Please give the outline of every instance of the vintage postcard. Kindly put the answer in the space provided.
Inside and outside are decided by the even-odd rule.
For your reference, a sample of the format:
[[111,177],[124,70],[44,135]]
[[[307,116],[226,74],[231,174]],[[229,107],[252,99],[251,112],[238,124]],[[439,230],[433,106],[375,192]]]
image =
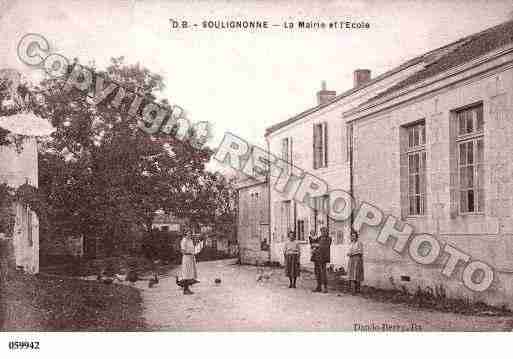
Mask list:
[[7,353],[39,351],[42,341],[14,334],[24,332],[344,332],[354,333],[409,332],[504,332],[513,330],[513,63],[513,7],[511,1],[304,0],[290,1],[216,1],[114,0],[108,1],[0,0],[0,331],[5,333]]

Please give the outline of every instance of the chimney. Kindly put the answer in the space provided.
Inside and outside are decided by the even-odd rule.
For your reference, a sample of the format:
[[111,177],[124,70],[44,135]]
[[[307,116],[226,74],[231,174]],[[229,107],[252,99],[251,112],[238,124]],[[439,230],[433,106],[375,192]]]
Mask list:
[[317,92],[317,99],[319,106],[328,102],[336,96],[336,91],[330,91],[326,89],[326,81],[322,81],[321,86],[321,90]]
[[363,85],[371,80],[371,71],[367,69],[358,69],[354,71],[354,83],[353,87],[355,88],[359,87]]

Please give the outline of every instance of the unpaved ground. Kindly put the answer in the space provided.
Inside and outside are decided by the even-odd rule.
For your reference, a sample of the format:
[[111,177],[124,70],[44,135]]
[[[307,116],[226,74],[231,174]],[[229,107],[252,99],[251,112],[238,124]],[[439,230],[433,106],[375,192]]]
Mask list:
[[[332,291],[327,294],[310,292],[314,285],[314,281],[311,275],[306,273],[298,280],[298,289],[290,289],[281,269],[275,269],[269,280],[257,282],[258,269],[254,267],[233,265],[233,259],[224,261],[202,262],[198,265],[200,283],[194,286],[194,295],[184,296],[175,283],[174,273],[179,271],[179,267],[170,272],[170,276],[162,278],[158,286],[149,289],[146,282],[140,282],[136,285],[142,290],[144,310],[143,315],[149,328],[153,330],[208,331],[288,330],[297,331],[340,330],[353,331],[356,325],[372,327],[376,330],[382,330],[384,325],[390,330],[407,330],[414,326],[416,330],[431,331],[461,330],[470,331],[510,330],[512,318],[464,316],[454,314],[420,310],[401,304],[383,303]],[[215,278],[220,278],[223,282],[218,286],[214,282]]]

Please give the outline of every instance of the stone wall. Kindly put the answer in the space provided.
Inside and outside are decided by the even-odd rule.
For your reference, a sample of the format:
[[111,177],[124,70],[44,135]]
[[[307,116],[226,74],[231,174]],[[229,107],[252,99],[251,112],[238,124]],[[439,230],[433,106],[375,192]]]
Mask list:
[[[347,125],[343,118],[343,113],[359,105],[420,69],[422,65],[416,64],[388,76],[329,105],[309,113],[287,126],[268,135],[269,151],[276,156],[282,157],[281,141],[288,137],[291,144],[291,152],[289,156],[293,165],[292,173],[300,174],[305,171],[327,182],[330,190],[341,189],[349,192],[349,165],[347,151]],[[293,219],[289,225],[283,225],[281,202],[293,199],[298,182],[291,181],[285,192],[275,190],[276,178],[270,177],[270,200],[272,247],[271,245],[272,260],[283,262],[283,244],[285,243],[287,227],[294,227]],[[335,264],[344,266],[348,263],[346,254],[349,246],[349,229],[346,224],[332,222],[329,226],[330,234],[334,241],[331,256]],[[313,169],[313,125],[326,122],[328,163],[326,167]],[[295,219],[304,221],[306,238],[314,225],[310,208],[298,203],[295,210]],[[302,263],[309,264],[310,252],[309,246],[303,243]]]
[[267,183],[260,183],[249,187],[240,188],[238,192],[238,210],[237,237],[241,262],[245,264],[254,264],[263,263],[269,260],[269,249],[261,246],[263,241],[269,246],[269,228],[268,223],[269,219],[268,196],[268,190]]
[[[449,295],[470,298],[500,305],[505,304],[511,306],[513,295],[513,169],[511,162],[513,155],[513,115],[513,69],[507,68],[476,77],[440,89],[356,122],[355,129],[355,197],[359,200],[364,200],[399,218],[404,217],[402,197],[400,145],[402,127],[423,119],[426,126],[426,215],[403,218],[415,228],[416,233],[430,233],[476,259],[489,263],[495,269],[496,278],[490,289],[482,293],[471,292],[461,284],[462,268],[458,267],[450,279],[441,276],[441,269],[447,257],[443,257],[433,265],[423,266],[413,262],[408,256],[400,256],[388,246],[383,246],[375,241],[376,231],[365,230],[362,236],[365,249],[366,282],[381,287],[404,285],[412,290],[416,288],[441,284],[445,286]],[[455,120],[454,110],[476,103],[482,103],[484,115],[484,185],[485,207],[484,213],[474,214],[459,214],[457,201],[457,160],[455,152],[451,148],[455,142],[451,128]],[[410,281],[402,281],[401,277],[408,277]]]

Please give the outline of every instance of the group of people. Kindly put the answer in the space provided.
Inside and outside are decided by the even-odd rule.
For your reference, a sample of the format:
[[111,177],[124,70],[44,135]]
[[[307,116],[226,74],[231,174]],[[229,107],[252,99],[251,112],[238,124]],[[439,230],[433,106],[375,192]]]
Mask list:
[[[311,256],[310,260],[314,263],[314,269],[317,285],[313,292],[328,292],[327,268],[327,264],[331,262],[331,249],[332,240],[326,227],[321,227],[318,237],[313,229],[310,233],[309,242],[311,250]],[[194,239],[190,230],[186,230],[180,245],[182,256],[182,279],[176,283],[183,287],[183,294],[188,295],[193,294],[189,287],[198,282],[195,256],[199,254],[204,246],[204,241],[200,240]],[[353,293],[360,292],[360,283],[364,280],[363,257],[363,246],[357,235],[353,234],[351,238],[351,243],[348,253],[349,260],[348,269],[348,275]],[[294,231],[288,231],[288,239],[284,247],[285,273],[289,280],[289,288],[296,288],[296,281],[300,274],[300,268],[301,248],[300,244],[296,239]]]
[[[313,229],[310,233],[309,240],[311,251],[311,260],[314,264],[314,269],[317,285],[313,292],[328,292],[327,281],[327,264],[331,262],[331,253],[330,249],[332,240],[326,227],[321,227],[319,237]],[[360,283],[364,280],[363,257],[363,245],[356,234],[352,234],[351,243],[348,253],[349,260],[348,265],[348,275],[351,285],[351,289],[354,294],[360,292]],[[288,240],[285,244],[284,249],[285,273],[289,280],[289,288],[296,288],[296,281],[300,274],[300,268],[301,248],[300,244],[296,239],[294,231],[288,231]]]

